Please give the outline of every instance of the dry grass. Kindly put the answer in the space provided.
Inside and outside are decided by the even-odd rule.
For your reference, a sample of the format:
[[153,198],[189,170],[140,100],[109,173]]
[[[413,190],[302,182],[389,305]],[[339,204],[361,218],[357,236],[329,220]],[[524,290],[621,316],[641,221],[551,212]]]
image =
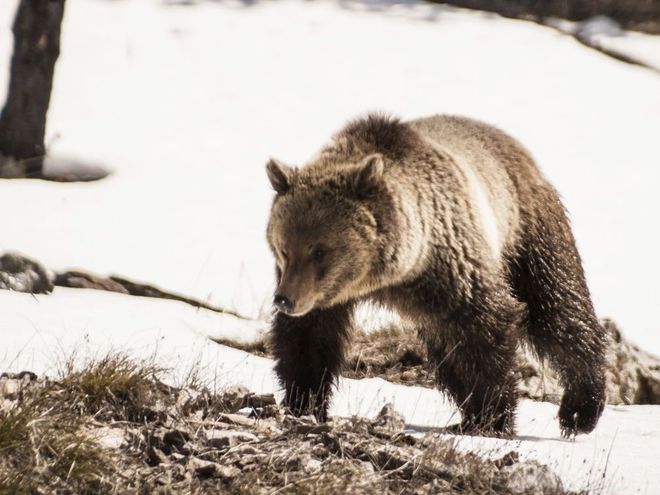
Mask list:
[[153,419],[153,404],[160,402],[170,402],[169,387],[163,384],[158,377],[165,370],[146,362],[138,363],[120,354],[115,353],[98,360],[89,362],[77,368],[70,362],[61,373],[59,385],[68,401],[82,412],[100,419],[110,419],[140,422]]
[[0,411],[0,494],[11,494],[53,492],[68,493],[99,493],[109,487],[108,480],[112,470],[110,466],[115,464],[112,454],[99,447],[84,431],[89,418],[82,417],[58,389],[47,386],[28,392],[9,409]]
[[[557,478],[540,465],[519,462],[512,454],[495,461],[458,451],[452,442],[432,434],[418,439],[403,432],[404,419],[389,409],[375,420],[334,418],[329,424],[317,425],[312,418],[296,418],[288,415],[265,396],[257,396],[238,386],[216,395],[204,389],[166,387],[159,379],[161,370],[148,363],[138,363],[118,354],[80,366],[67,365],[58,380],[30,380],[17,392],[0,398],[0,494],[60,493],[65,494],[129,493],[244,494],[363,494],[372,495],[429,493],[501,495],[511,492],[518,467],[526,469],[525,493],[566,494]],[[256,419],[251,420],[235,413],[247,404],[253,407]],[[100,440],[109,432],[121,442],[110,445]],[[216,439],[225,432],[231,434],[226,444]]]
[[96,494],[115,490],[122,477],[119,470],[127,464],[119,459],[117,453],[102,447],[91,433],[102,422],[131,422],[155,419],[153,403],[166,397],[166,388],[157,378],[160,369],[148,364],[134,362],[119,354],[113,354],[97,361],[92,361],[75,368],[71,361],[65,366],[58,380],[50,381],[46,380],[24,385],[14,400],[6,400],[0,411],[0,494],[43,493],[84,493]]

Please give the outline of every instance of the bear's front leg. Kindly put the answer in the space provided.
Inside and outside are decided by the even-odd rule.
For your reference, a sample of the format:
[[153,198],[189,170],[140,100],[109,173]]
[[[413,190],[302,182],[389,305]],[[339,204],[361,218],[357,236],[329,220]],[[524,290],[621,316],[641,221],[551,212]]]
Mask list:
[[515,415],[518,398],[516,368],[516,332],[521,312],[521,305],[504,291],[484,291],[474,290],[474,297],[469,303],[453,312],[422,333],[427,343],[430,359],[434,361],[438,386],[450,396],[461,410],[462,422],[459,427],[460,433],[467,433],[506,436],[513,436],[515,428]]
[[317,309],[299,317],[289,316],[281,312],[276,312],[271,329],[271,347],[276,361],[275,370],[281,385],[285,390],[283,405],[297,415],[313,413],[320,422],[326,422],[332,384],[338,374],[344,358],[344,351],[351,323],[352,309],[351,305],[340,305],[327,309]]

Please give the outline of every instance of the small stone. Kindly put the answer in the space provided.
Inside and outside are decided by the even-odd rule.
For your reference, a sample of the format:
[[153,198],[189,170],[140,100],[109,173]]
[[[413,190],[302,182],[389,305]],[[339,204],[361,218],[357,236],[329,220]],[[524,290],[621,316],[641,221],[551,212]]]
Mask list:
[[94,434],[95,438],[101,447],[109,449],[119,449],[126,441],[123,431],[116,428],[104,427],[95,429]]
[[38,262],[17,253],[9,252],[0,257],[0,289],[10,290],[35,294],[39,293],[46,294],[52,292],[54,285],[53,283],[54,275]]
[[206,477],[211,477],[216,474],[218,465],[214,462],[202,460],[195,457],[191,457],[188,462],[189,468],[194,471],[197,476]]
[[164,433],[163,437],[163,441],[166,445],[175,447],[180,451],[187,441],[189,441],[191,437],[187,432],[180,430],[174,429],[168,431]]
[[8,378],[0,378],[0,397],[4,397],[12,399],[16,397],[22,387],[22,383],[20,380]]
[[233,466],[226,466],[210,461],[203,460],[195,457],[190,457],[188,463],[189,470],[193,471],[197,476],[206,478],[211,477],[220,478],[228,480],[235,478],[236,476],[240,474],[240,470]]
[[240,414],[224,413],[219,415],[218,420],[219,421],[230,424],[235,425],[250,427],[254,426],[255,421]]
[[230,448],[244,442],[257,441],[258,439],[255,435],[251,433],[232,430],[208,430],[206,433],[206,438],[209,444],[214,448],[219,449]]

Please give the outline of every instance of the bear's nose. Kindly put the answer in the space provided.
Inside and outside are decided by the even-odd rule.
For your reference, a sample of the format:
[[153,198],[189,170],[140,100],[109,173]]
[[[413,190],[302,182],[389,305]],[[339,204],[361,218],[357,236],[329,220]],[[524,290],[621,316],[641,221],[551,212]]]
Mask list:
[[277,309],[286,314],[290,314],[293,309],[294,304],[290,299],[285,296],[277,293],[274,297],[274,304]]

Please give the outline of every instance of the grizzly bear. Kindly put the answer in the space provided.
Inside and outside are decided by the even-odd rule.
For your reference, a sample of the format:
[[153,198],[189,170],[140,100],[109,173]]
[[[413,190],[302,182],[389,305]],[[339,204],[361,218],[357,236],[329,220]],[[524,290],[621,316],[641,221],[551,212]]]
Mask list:
[[276,372],[285,391],[284,405],[297,414],[313,413],[321,422],[326,420],[332,385],[340,371],[351,328],[352,312],[358,302],[370,301],[390,309],[414,323],[426,347],[439,386],[459,407],[463,421],[453,429],[460,432],[510,436],[514,433],[517,398],[517,347],[522,341],[557,371],[565,391],[558,411],[563,435],[592,432],[604,408],[605,333],[596,318],[567,215],[555,189],[547,182],[522,144],[498,129],[467,118],[440,115],[407,122],[374,113],[351,122],[303,168],[291,168],[271,158],[266,167],[275,195],[266,235],[275,258],[277,282],[271,336]]

